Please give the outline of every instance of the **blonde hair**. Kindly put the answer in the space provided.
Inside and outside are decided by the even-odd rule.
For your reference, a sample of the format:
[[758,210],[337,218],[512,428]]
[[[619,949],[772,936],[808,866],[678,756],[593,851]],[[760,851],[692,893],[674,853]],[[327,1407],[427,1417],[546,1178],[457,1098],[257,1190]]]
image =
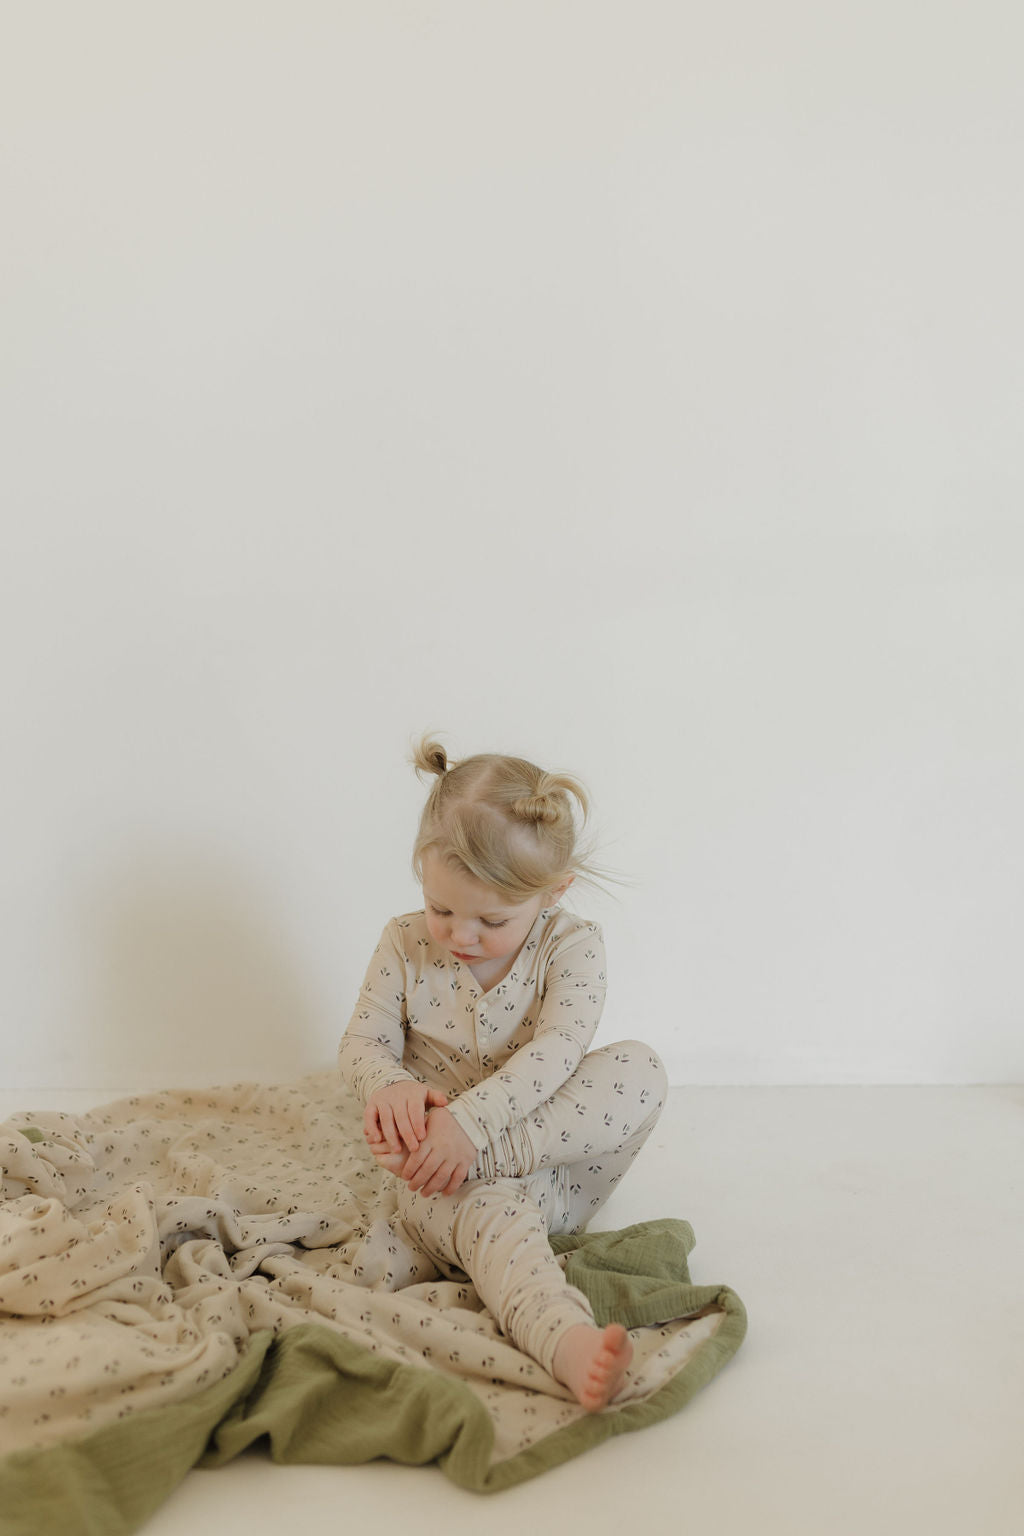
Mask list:
[[436,775],[421,817],[412,863],[418,879],[422,879],[422,860],[427,852],[437,852],[447,863],[501,893],[509,902],[523,902],[559,884],[566,876],[592,877],[594,873],[579,840],[590,809],[583,786],[571,775],[549,773],[523,758],[484,753],[450,764],[443,746],[425,736],[414,750],[413,762],[419,776]]

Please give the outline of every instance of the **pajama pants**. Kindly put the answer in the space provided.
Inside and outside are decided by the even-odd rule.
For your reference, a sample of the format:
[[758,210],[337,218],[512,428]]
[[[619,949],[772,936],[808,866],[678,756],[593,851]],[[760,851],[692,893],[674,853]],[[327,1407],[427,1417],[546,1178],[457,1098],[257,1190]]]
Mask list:
[[[424,1197],[401,1183],[394,1237],[431,1261],[442,1275],[460,1280],[465,1273],[507,1337],[551,1374],[555,1348],[566,1328],[582,1323],[594,1325],[593,1311],[582,1293],[568,1285],[548,1243],[548,1234],[580,1230],[606,1201],[652,1131],[664,1103],[668,1080],[657,1053],[639,1042],[626,1041],[587,1054],[574,1074],[551,1098],[500,1135],[480,1152],[468,1179],[454,1194]],[[422,1276],[422,1264],[411,1263],[410,1270]]]

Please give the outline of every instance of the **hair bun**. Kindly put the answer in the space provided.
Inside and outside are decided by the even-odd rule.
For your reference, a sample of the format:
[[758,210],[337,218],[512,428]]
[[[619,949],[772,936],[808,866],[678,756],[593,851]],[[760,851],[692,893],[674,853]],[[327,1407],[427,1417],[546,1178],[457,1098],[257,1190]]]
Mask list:
[[439,743],[423,738],[416,746],[413,761],[417,772],[432,773],[439,776],[445,774],[449,767],[446,751]]
[[558,821],[562,811],[554,796],[545,791],[531,796],[518,799],[510,807],[515,816],[525,821],[550,823]]

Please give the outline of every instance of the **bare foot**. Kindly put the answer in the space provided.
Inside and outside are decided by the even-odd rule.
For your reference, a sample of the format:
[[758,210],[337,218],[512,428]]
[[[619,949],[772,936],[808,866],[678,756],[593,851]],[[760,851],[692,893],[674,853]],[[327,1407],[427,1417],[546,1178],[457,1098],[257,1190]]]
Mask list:
[[581,1324],[569,1328],[556,1345],[553,1374],[569,1388],[582,1406],[589,1411],[597,1411],[611,1402],[620,1387],[633,1355],[633,1347],[625,1328],[619,1324],[610,1324],[602,1330],[593,1325]]
[[396,1175],[400,1174],[410,1154],[405,1150],[394,1152],[390,1151],[386,1143],[382,1142],[377,1144],[370,1144],[370,1150],[378,1164]]

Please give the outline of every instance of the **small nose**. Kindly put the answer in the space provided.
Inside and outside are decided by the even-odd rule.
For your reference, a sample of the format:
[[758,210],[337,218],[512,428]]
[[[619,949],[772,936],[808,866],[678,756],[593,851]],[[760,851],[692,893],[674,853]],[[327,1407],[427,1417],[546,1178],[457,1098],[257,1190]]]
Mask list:
[[454,942],[472,942],[474,935],[474,931],[472,925],[467,922],[461,922],[453,920],[451,927],[451,935]]

